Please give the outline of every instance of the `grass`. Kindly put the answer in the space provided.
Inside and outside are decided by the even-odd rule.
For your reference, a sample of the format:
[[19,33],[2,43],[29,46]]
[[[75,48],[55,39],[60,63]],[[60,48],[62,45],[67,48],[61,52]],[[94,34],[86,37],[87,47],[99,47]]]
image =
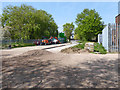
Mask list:
[[[107,52],[103,46],[101,46],[103,45],[96,42],[94,42],[94,52],[90,52],[92,53],[99,52],[101,54],[106,54]],[[78,41],[80,44],[77,45],[72,47],[73,48],[77,48],[84,49],[85,45],[85,43],[88,41]]]
[[107,52],[103,46],[101,45],[103,44],[95,43],[94,44],[94,52],[100,52],[100,54],[106,54]]
[[82,43],[86,41],[80,41],[82,40],[78,41],[78,43]]
[[[11,48],[24,47],[31,46],[35,46],[35,44],[31,43],[11,43]],[[5,48],[9,48],[9,45],[2,45],[3,49]]]
[[84,48],[86,41],[79,41],[80,44],[74,46],[71,48],[77,48],[84,49]]
[[15,44],[12,44],[12,48],[23,47],[31,46],[35,46],[35,44],[31,43],[19,43]]

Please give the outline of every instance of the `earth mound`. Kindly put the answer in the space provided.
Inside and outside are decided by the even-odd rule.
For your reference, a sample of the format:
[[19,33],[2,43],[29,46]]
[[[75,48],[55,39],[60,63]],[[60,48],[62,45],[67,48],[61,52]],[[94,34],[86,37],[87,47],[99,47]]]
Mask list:
[[76,48],[68,47],[70,48],[62,49],[61,52],[66,53],[80,53],[78,54],[83,53],[89,53],[89,50],[82,49],[78,48]]
[[23,53],[24,56],[39,56],[44,55],[53,54],[51,52],[44,50],[33,50]]

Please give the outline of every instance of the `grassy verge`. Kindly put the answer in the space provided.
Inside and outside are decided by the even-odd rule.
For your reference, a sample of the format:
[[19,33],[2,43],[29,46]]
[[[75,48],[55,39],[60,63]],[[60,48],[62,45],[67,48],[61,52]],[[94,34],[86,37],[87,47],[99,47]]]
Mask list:
[[12,48],[23,47],[32,46],[36,46],[34,44],[30,43],[21,43],[13,45],[12,44]]
[[84,49],[84,48],[86,41],[79,41],[80,44],[74,46],[71,48],[77,48]]
[[99,52],[101,54],[106,54],[107,52],[103,46],[101,45],[103,44],[95,43],[94,44],[94,52]]
[[[95,52],[99,52],[101,54],[106,54],[107,52],[103,46],[101,46],[103,45],[96,42],[94,42],[94,52],[90,52],[95,54]],[[80,44],[77,45],[72,47],[73,48],[77,48],[84,49],[85,45],[85,43],[88,41],[78,41]]]
[[[11,48],[24,47],[31,46],[35,46],[35,44],[31,43],[11,43]],[[2,49],[9,48],[9,45],[2,45]]]

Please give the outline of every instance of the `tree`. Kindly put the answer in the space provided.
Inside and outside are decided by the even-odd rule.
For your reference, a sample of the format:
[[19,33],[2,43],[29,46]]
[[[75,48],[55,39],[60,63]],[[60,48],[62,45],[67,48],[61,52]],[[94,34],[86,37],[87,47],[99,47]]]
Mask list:
[[3,28],[10,25],[11,29],[9,29],[10,35],[11,33],[11,38],[14,39],[38,39],[43,37],[41,36],[46,36],[50,37],[50,35],[56,35],[58,30],[57,30],[58,28],[53,18],[52,19],[52,15],[47,13],[46,11],[42,10],[37,10],[32,7],[33,6],[28,6],[23,4],[23,5],[19,6],[21,7],[15,6],[7,6],[7,7],[3,9],[2,20],[2,24]]
[[70,36],[72,36],[72,33],[74,29],[73,21],[72,23],[67,23],[63,25],[63,31],[64,31],[66,36],[69,41],[70,41]]
[[19,6],[21,7],[13,6],[7,6],[7,7],[3,9],[2,20],[2,24],[3,28],[7,26],[9,26],[13,29],[10,30],[11,36],[12,34],[11,38],[14,39],[19,39],[24,38],[22,39],[27,39],[29,38],[29,34],[31,33],[29,33],[32,27],[31,25],[34,24],[33,17],[33,12],[35,12],[35,9],[33,7],[29,6],[27,6],[23,4],[24,5]]
[[84,9],[83,12],[82,11],[79,15],[78,13],[77,16],[76,21],[75,21],[78,27],[75,29],[75,35],[79,37],[79,39],[91,41],[93,37],[94,38],[97,37],[97,36],[100,32],[101,34],[104,27],[104,22],[101,21],[102,19],[98,13],[99,12],[96,12],[94,8],[93,10],[91,9],[92,10],[86,9]]

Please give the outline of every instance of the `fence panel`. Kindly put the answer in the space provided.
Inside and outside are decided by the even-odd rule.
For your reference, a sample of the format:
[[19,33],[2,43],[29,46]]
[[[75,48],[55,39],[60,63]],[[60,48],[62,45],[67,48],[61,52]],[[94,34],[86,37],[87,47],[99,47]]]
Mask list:
[[102,44],[108,52],[118,52],[119,51],[120,53],[120,47],[119,49],[120,45],[120,25],[112,24],[109,23],[104,29],[103,28],[102,34],[98,35],[99,38],[97,39],[99,39],[98,42],[99,44],[100,42],[100,37],[101,39],[100,35],[102,35]]
[[115,24],[110,24],[109,28],[108,29],[108,34],[109,38],[108,36],[109,42],[109,46],[108,44],[109,52],[118,52],[119,41],[118,43],[119,39],[118,37],[119,33],[119,29],[117,28],[120,27]]

